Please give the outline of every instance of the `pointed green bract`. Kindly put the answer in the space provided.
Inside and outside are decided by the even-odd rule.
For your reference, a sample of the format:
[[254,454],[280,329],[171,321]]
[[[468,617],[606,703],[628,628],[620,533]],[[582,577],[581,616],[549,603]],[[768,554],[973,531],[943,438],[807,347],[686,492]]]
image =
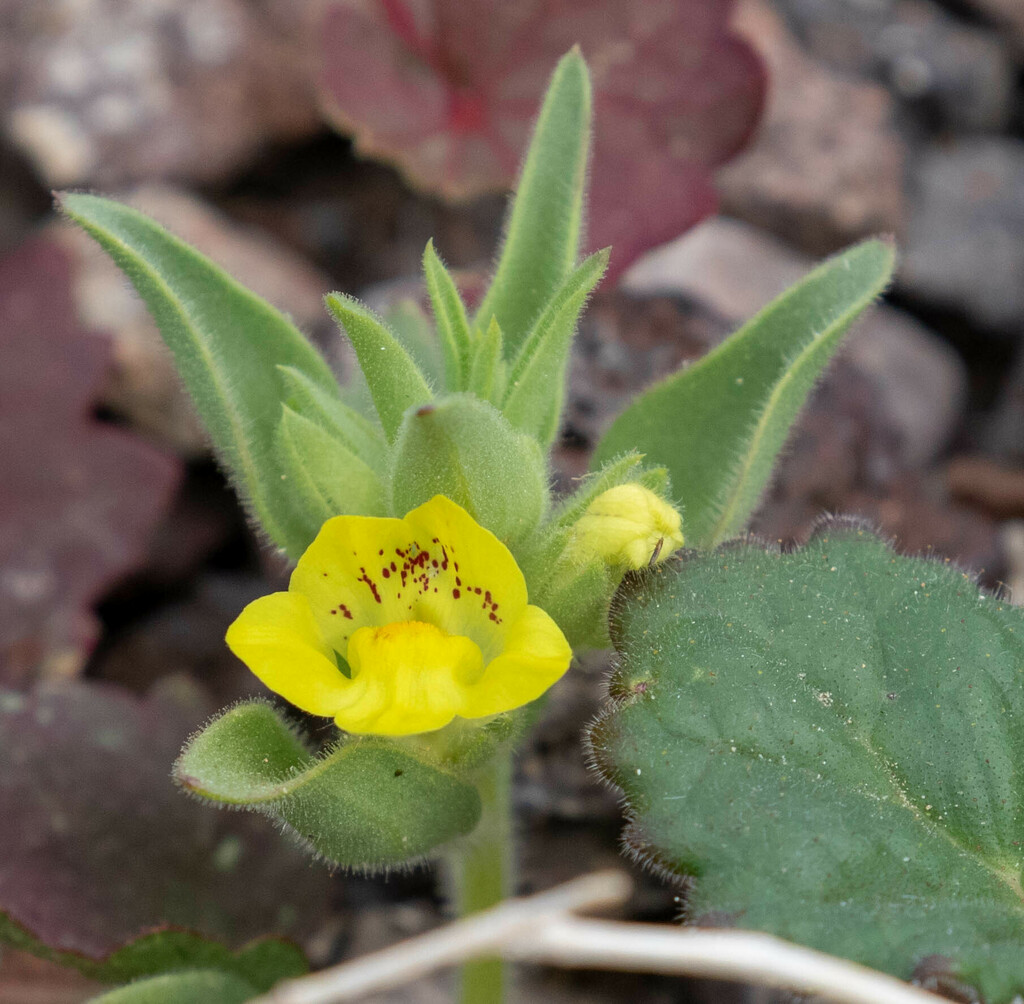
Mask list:
[[279,717],[266,704],[256,702],[237,705],[191,738],[174,768],[174,777],[183,788],[212,801],[262,812],[279,821],[326,860],[347,867],[371,870],[400,865],[429,853],[442,844],[473,829],[480,815],[480,798],[475,788],[449,771],[428,761],[414,746],[381,739],[349,739],[320,756],[310,756]]
[[579,249],[591,118],[591,90],[587,67],[577,47],[560,60],[548,88],[507,221],[505,238],[495,277],[476,315],[476,328],[484,330],[495,315],[504,333],[507,353],[514,358],[536,318],[575,265]]
[[454,395],[407,414],[394,448],[390,510],[400,516],[441,493],[462,506],[475,520],[512,547],[533,531],[545,513],[548,495],[547,473],[543,454],[535,440],[515,430],[494,407],[468,394]]
[[62,194],[60,208],[92,236],[127,275],[153,315],[215,447],[245,502],[272,540],[295,556],[296,528],[271,447],[281,391],[277,365],[292,366],[325,393],[337,395],[336,382],[327,364],[300,332],[278,311],[236,282],[213,263],[142,214],[113,201],[86,194]]
[[452,391],[466,389],[472,347],[469,323],[464,305],[453,280],[435,250],[431,239],[427,244],[423,259],[423,269],[444,359],[446,389]]
[[473,352],[468,383],[468,389],[484,400],[495,402],[503,395],[506,379],[506,365],[503,355],[503,336],[496,318],[492,318],[487,330],[477,339]]
[[346,404],[334,391],[328,392],[293,367],[278,366],[282,387],[282,403],[341,442],[367,465],[376,469],[381,466],[386,444],[380,428],[355,409]]
[[369,387],[382,426],[389,442],[394,440],[404,412],[410,407],[423,404],[432,400],[432,393],[419,367],[394,335],[381,320],[357,300],[339,293],[331,293],[325,299],[328,309],[347,334],[354,348],[363,374]]
[[313,422],[287,407],[283,406],[277,437],[281,466],[292,503],[295,521],[303,528],[303,551],[310,544],[326,520],[337,515],[383,515],[384,508],[382,483],[377,474],[345,445]]
[[610,687],[612,701],[590,733],[597,765],[625,794],[633,822],[625,841],[640,857],[671,873],[697,876],[686,903],[690,918],[713,914],[908,978],[922,957],[939,953],[993,1004],[1004,1004],[1024,989],[1024,912],[1022,822],[1024,818],[1024,611],[980,591],[968,576],[946,563],[900,556],[862,528],[842,524],[823,528],[801,551],[783,554],[747,543],[671,561],[660,570],[631,578],[616,600],[612,624],[620,662]]
[[446,380],[445,359],[435,328],[427,314],[414,299],[403,298],[384,308],[381,315],[385,325],[396,337],[412,358],[431,387],[444,387]]
[[894,248],[880,241],[867,241],[826,262],[762,310],[757,316],[704,358],[637,397],[613,423],[595,450],[594,466],[631,449],[643,452],[649,462],[666,466],[684,515],[687,542],[693,546],[709,548],[743,531],[767,484],[776,458],[804,402],[853,321],[887,287],[894,265]]
[[512,425],[534,436],[545,448],[551,445],[557,433],[565,394],[566,377],[572,340],[586,302],[607,267],[609,252],[605,249],[590,256],[572,273],[546,306],[524,342],[510,369],[507,394],[502,410]]

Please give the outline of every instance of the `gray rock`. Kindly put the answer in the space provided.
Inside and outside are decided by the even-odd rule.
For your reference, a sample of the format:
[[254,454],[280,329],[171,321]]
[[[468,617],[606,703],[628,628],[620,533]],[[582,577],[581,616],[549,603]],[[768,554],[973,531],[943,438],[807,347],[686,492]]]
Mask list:
[[893,127],[894,101],[882,86],[843,77],[808,55],[786,27],[781,17],[763,0],[746,0],[738,5],[734,26],[759,53],[768,65],[770,84],[765,112],[759,132],[751,146],[715,176],[725,212],[784,236],[788,241],[814,254],[827,253],[857,238],[873,233],[898,231],[902,225],[904,145]]
[[[923,467],[944,448],[965,406],[967,384],[965,367],[955,351],[912,317],[889,307],[878,307],[867,312],[846,341],[844,358],[874,384],[890,426],[899,438],[901,462],[910,467]],[[691,298],[735,326],[746,320],[811,269],[815,261],[746,224],[723,218],[709,220],[674,242],[647,254],[629,270],[623,280],[624,291],[638,295],[673,293]]]
[[912,170],[911,207],[905,241],[905,257],[898,283],[912,295],[952,308],[961,308],[980,325],[1017,332],[1024,323],[1024,142],[1008,138],[963,138],[949,146],[932,146],[920,152]]
[[1000,130],[1008,124],[1012,110],[1015,68],[1008,45],[996,32],[960,22],[930,0],[779,0],[779,5],[802,40],[815,56],[839,70],[875,79],[887,86],[897,99],[936,114],[941,125],[954,130]]
[[1019,58],[1024,57],[1024,5],[1018,0],[968,0],[969,4],[1001,27],[1013,46]]
[[311,49],[300,35],[310,3],[275,0],[258,4],[235,0],[84,0],[56,5],[24,0],[7,0],[0,18],[0,113],[8,137],[33,160],[42,179],[51,186],[88,185],[110,188],[156,178],[210,181],[226,177],[268,141],[289,139],[314,132],[319,120],[308,80]]

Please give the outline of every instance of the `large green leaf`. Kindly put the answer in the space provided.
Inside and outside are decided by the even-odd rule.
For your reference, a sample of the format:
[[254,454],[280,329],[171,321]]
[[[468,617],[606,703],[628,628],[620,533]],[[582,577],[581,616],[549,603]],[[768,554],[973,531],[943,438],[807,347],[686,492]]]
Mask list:
[[253,702],[236,705],[191,738],[174,767],[174,778],[187,790],[213,802],[262,812],[274,818],[330,862],[353,868],[374,869],[401,866],[474,829],[482,809],[476,789],[427,757],[419,745],[372,738],[347,740],[319,757],[312,757],[268,704]]
[[327,364],[300,332],[279,312],[235,281],[205,257],[138,212],[113,201],[86,194],[62,194],[59,206],[91,235],[127,275],[153,315],[218,452],[244,500],[272,540],[294,556],[301,553],[302,535],[286,485],[281,483],[279,457],[272,444],[282,391],[277,366],[292,366],[327,395],[338,398],[337,384]]
[[894,266],[894,248],[880,241],[867,241],[824,263],[770,304],[712,353],[637,397],[613,423],[595,450],[594,468],[618,455],[637,449],[651,463],[665,466],[684,514],[686,539],[693,547],[712,547],[742,531],[767,485],[776,458],[802,405],[854,319],[885,289]]
[[514,358],[537,317],[576,264],[580,240],[591,118],[591,88],[587,68],[579,49],[575,48],[559,61],[547,91],[511,207],[501,254],[494,279],[475,317],[478,329],[486,329],[493,314],[498,319],[510,358]]
[[611,685],[612,701],[590,733],[599,770],[624,791],[632,823],[625,841],[640,857],[672,874],[696,876],[688,901],[689,915],[726,917],[739,926],[766,931],[906,977],[924,956],[941,954],[993,1004],[1006,1002],[1024,987],[1024,612],[980,591],[969,577],[945,562],[900,557],[863,528],[842,524],[823,528],[800,552],[781,554],[747,542],[670,561],[662,570],[631,578],[617,599],[612,634],[621,659]]

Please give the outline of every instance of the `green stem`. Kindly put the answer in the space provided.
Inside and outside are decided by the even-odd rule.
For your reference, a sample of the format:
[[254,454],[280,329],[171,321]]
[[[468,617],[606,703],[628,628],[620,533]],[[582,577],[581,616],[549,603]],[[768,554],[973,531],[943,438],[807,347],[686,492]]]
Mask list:
[[[512,890],[512,863],[510,813],[511,753],[502,749],[492,761],[480,770],[475,779],[481,795],[483,811],[480,823],[471,836],[453,852],[451,860],[455,889],[455,900],[460,917],[494,906],[509,896]],[[504,964],[499,957],[465,963],[460,974],[461,989],[460,1004],[500,1004],[504,1000],[505,984]]]

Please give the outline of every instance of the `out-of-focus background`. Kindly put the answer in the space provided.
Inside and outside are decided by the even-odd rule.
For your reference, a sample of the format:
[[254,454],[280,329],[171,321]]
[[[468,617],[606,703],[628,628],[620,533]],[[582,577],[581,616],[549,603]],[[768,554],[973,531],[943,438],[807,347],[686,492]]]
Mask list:
[[[0,734],[10,759],[0,765],[0,911],[49,942],[97,957],[160,920],[195,926],[235,942],[275,929],[300,937],[318,966],[435,926],[445,915],[443,888],[429,866],[383,879],[337,875],[302,860],[261,819],[216,813],[178,796],[166,776],[179,744],[209,713],[259,687],[223,646],[224,629],[247,601],[285,582],[285,566],[260,547],[219,472],[150,320],[121,275],[86,238],[52,216],[49,190],[75,187],[117,196],[148,212],[294,318],[344,374],[349,362],[320,301],[333,288],[380,305],[420,293],[416,271],[429,236],[471,291],[492,262],[506,196],[546,79],[559,55],[578,40],[594,71],[596,116],[589,246],[614,245],[613,274],[593,301],[577,342],[568,412],[553,474],[559,486],[584,472],[594,439],[633,392],[711,347],[823,256],[869,234],[895,234],[902,266],[888,302],[862,321],[800,422],[755,528],[771,538],[800,539],[822,511],[862,514],[909,552],[931,551],[979,574],[984,583],[1024,594],[1024,11],[1021,0],[538,0],[0,0]],[[578,736],[600,699],[606,659],[587,655],[552,695],[545,717],[520,760],[516,785],[523,892],[618,862],[619,804],[587,772]],[[523,992],[547,1001],[769,1001],[753,990],[638,977],[526,971]],[[94,989],[85,979],[11,950],[0,960],[0,1004],[81,1001]],[[678,913],[677,892],[640,873],[631,917],[666,920]],[[396,996],[422,1003],[450,999],[444,977]]]

